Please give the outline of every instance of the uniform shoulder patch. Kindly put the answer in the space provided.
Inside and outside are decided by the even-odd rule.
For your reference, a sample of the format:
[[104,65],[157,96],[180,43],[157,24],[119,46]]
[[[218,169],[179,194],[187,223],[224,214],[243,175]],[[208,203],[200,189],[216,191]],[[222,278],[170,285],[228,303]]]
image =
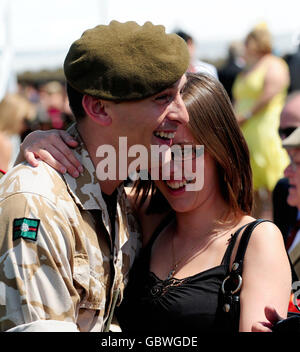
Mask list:
[[18,240],[16,239],[22,238],[31,240],[36,241],[37,239],[37,234],[40,221],[39,219],[20,218],[18,219],[14,219],[13,224],[13,240]]

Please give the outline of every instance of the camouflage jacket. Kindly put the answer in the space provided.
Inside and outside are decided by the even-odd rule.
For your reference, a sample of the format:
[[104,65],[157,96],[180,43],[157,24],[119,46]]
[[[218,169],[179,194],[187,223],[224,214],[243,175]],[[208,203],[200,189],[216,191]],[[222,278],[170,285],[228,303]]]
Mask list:
[[[26,164],[21,164],[13,168],[1,179],[0,186],[0,330],[23,331],[103,331],[111,308],[114,293],[119,292],[118,305],[122,299],[123,290],[128,278],[128,272],[141,245],[140,232],[122,186],[118,187],[117,206],[115,221],[115,236],[112,236],[109,216],[96,175],[95,169],[82,141],[76,149],[76,155],[84,167],[84,172],[77,180],[67,175],[62,175],[41,161],[37,168],[33,168]],[[69,131],[75,138],[80,139],[74,125]]]

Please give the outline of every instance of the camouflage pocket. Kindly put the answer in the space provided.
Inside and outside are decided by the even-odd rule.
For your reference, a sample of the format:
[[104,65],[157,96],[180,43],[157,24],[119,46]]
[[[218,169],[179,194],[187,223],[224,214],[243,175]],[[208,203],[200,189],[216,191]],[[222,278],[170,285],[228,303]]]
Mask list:
[[101,281],[101,275],[91,268],[89,264],[88,258],[80,256],[75,258],[74,263],[74,270],[73,277],[76,282],[82,289],[80,293],[81,299],[80,308],[95,309],[104,309],[105,305],[105,287],[103,282],[103,278]]

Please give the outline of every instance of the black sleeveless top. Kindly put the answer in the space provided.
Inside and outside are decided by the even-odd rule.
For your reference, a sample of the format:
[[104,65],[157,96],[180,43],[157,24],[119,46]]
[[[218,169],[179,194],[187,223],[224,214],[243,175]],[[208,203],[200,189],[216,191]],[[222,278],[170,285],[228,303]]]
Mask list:
[[166,224],[165,220],[153,235],[150,241],[134,264],[130,274],[129,282],[125,290],[123,302],[116,312],[122,331],[128,333],[181,333],[214,332],[218,331],[222,332],[229,331],[234,332],[235,328],[230,320],[223,310],[223,299],[221,289],[222,282],[229,273],[230,260],[233,248],[240,229],[232,236],[223,258],[221,264],[192,276],[182,279],[173,278],[164,280],[159,279],[153,272],[149,271],[151,249],[156,238]]

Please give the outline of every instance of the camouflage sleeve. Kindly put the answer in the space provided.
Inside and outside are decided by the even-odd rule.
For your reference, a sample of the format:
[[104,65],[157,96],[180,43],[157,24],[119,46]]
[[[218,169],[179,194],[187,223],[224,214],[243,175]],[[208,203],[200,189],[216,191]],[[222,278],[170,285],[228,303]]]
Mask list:
[[0,330],[4,331],[19,326],[22,331],[21,325],[27,326],[33,323],[38,327],[38,322],[48,320],[61,322],[72,323],[72,329],[76,328],[76,316],[80,299],[79,295],[73,284],[72,273],[72,262],[74,246],[72,233],[72,229],[62,212],[57,210],[55,204],[45,198],[35,194],[28,193],[24,194],[20,193],[9,196],[0,202]]

